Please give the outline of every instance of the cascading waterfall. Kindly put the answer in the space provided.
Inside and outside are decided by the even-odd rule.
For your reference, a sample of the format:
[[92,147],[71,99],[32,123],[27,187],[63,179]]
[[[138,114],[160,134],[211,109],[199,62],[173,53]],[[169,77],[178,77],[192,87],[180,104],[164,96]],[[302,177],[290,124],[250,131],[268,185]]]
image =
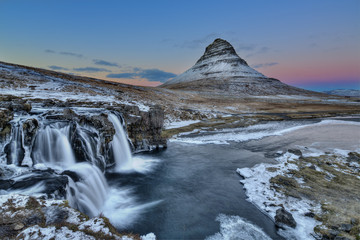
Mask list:
[[[66,172],[69,171],[75,173],[77,182],[70,177],[68,177],[69,182],[67,188],[67,192],[66,196],[71,206],[87,214],[92,217],[98,215],[100,210],[106,199],[108,192],[108,187],[104,175],[96,165],[93,165],[86,162],[77,163],[75,157],[71,144],[71,136],[70,132],[71,128],[69,124],[60,123],[56,123],[45,126],[38,134],[35,141],[32,155],[35,162],[44,164],[53,167],[59,167]],[[84,149],[82,150],[91,155],[90,160],[92,164],[95,164],[96,155],[99,143],[98,144],[99,139],[90,139],[89,134],[78,126],[75,130],[79,133],[80,141],[84,143]],[[78,160],[83,161],[83,159]]]
[[[35,118],[39,121],[40,128],[36,130],[25,147],[23,123],[30,118],[24,117],[14,121],[10,140],[6,145],[7,164],[13,164],[17,166],[24,165],[30,167],[26,170],[26,174],[13,177],[13,181],[22,181],[23,188],[17,189],[8,188],[8,191],[18,191],[31,194],[35,193],[34,186],[37,193],[49,191],[54,188],[52,184],[59,184],[62,180],[65,185],[56,185],[63,189],[58,192],[64,192],[66,198],[71,206],[78,209],[91,217],[98,215],[102,212],[119,226],[127,226],[133,222],[143,210],[158,203],[159,201],[138,205],[131,189],[125,188],[110,189],[101,168],[106,166],[107,156],[104,152],[103,143],[99,131],[90,126],[85,126],[70,122],[49,120],[40,115]],[[113,114],[108,114],[108,120],[112,122],[116,132],[109,146],[115,161],[115,171],[120,172],[146,172],[150,167],[151,163],[139,158],[132,158],[129,143],[120,118]],[[24,183],[23,178],[34,179],[28,184]],[[68,181],[66,186],[66,177]]]
[[116,167],[115,165],[116,171],[123,172],[129,172],[134,171],[134,169],[130,148],[127,137],[124,130],[122,125],[118,117],[114,114],[109,114],[108,119],[113,123],[116,133],[113,138],[113,140],[111,143],[113,153],[116,165]]
[[101,141],[99,135],[96,131],[96,130],[92,128],[88,128],[80,127],[77,124],[76,133],[78,134],[79,138],[78,138],[81,143],[81,147],[82,147],[81,151],[86,159],[83,159],[99,167],[103,167],[106,166],[105,158],[101,155],[100,151],[101,147]]
[[33,149],[32,154],[32,159],[37,163],[43,163],[47,165],[54,166],[58,166],[65,167],[70,166],[76,163],[75,157],[69,140],[70,132],[70,125],[60,126],[62,125],[58,123],[53,125],[49,125],[42,129],[41,129],[36,138]]
[[69,183],[67,187],[67,198],[71,206],[85,213],[91,217],[98,215],[107,198],[108,192],[108,186],[105,178],[103,174],[98,167],[89,164],[84,162],[76,164],[67,170],[75,172],[80,181],[75,182],[72,178],[69,177]]
[[21,122],[17,122],[13,125],[12,130],[12,137],[9,143],[6,145],[5,150],[8,154],[7,155],[7,163],[9,164],[20,165],[25,153],[24,152],[23,144],[22,127],[20,123]]

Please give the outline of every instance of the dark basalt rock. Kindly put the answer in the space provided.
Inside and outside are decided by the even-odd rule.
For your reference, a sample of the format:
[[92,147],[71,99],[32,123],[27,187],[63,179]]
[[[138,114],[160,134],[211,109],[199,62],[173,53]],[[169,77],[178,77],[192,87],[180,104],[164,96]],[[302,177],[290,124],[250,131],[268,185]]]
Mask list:
[[339,229],[342,231],[349,232],[351,231],[352,227],[352,225],[350,224],[341,224]]
[[298,156],[301,157],[302,157],[302,154],[301,150],[297,149],[288,149],[288,152]]
[[34,212],[33,214],[24,219],[24,221],[23,221],[25,225],[29,226],[39,224],[43,222],[44,221],[44,217],[39,213],[38,212]]
[[0,109],[0,141],[4,141],[3,140],[10,135],[11,131],[11,126],[10,122],[13,118],[13,112],[8,109]]
[[23,123],[23,127],[24,143],[26,146],[30,146],[32,143],[37,132],[39,125],[38,120],[36,119],[28,119]]
[[285,226],[289,226],[290,227],[295,228],[297,224],[293,217],[291,213],[287,211],[283,208],[279,208],[276,212],[275,221],[276,226],[282,228]]
[[142,150],[150,150],[153,148],[157,148],[166,147],[166,139],[161,136],[162,129],[164,120],[164,113],[163,109],[159,106],[154,106],[147,112],[140,112],[139,116],[127,114],[123,115],[127,124],[127,131],[130,139],[131,139],[135,151]]
[[60,175],[56,174],[53,170],[50,169],[46,170],[34,170],[33,172],[22,175],[22,179],[17,181],[12,179],[4,180],[0,180],[0,189],[7,190],[24,189],[32,187],[41,182],[43,185],[44,183],[45,190],[42,192],[48,195],[54,194],[60,197],[66,197],[66,186],[68,182],[67,176]]
[[360,163],[360,154],[356,152],[351,152],[348,154],[347,161],[350,162],[356,162]]
[[314,218],[315,216],[316,215],[312,212],[308,212],[303,215],[311,218]]

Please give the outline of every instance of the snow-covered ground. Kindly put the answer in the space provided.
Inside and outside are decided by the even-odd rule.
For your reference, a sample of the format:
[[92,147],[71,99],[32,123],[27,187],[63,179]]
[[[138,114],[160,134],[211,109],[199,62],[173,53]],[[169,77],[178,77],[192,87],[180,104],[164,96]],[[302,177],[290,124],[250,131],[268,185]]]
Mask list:
[[[320,204],[303,197],[299,199],[284,194],[271,187],[270,179],[276,176],[282,175],[296,180],[300,187],[306,188],[303,179],[295,178],[288,174],[289,170],[299,171],[299,165],[295,163],[299,162],[299,156],[289,152],[281,152],[277,153],[282,156],[276,158],[277,164],[263,163],[256,165],[251,168],[240,168],[236,170],[244,179],[240,181],[244,186],[248,200],[258,207],[262,211],[274,219],[277,210],[282,206],[292,214],[297,224],[295,229],[289,227],[279,233],[289,239],[313,239],[314,227],[321,224],[313,218],[305,216],[305,213],[312,212],[316,214],[321,212],[321,206]],[[360,152],[360,142],[358,137],[360,133],[360,122],[336,120],[324,120],[318,123],[306,125],[299,128],[293,128],[292,131],[288,131],[282,136],[277,136],[268,138],[257,144],[270,144],[279,140],[286,141],[291,145],[292,140],[297,148],[301,150],[303,157],[318,157],[322,155],[330,155],[335,156],[338,163],[350,166],[355,169],[360,166],[355,162],[350,163],[346,162],[349,151]],[[334,163],[334,170],[347,174],[353,175],[354,173],[338,167]],[[316,171],[325,172],[318,166],[313,166]],[[331,177],[332,173],[326,172],[326,176]]]
[[167,129],[171,129],[184,127],[192,124],[200,122],[200,120],[188,120],[184,121],[177,121],[171,122],[164,126],[166,127],[163,128]]
[[70,101],[90,103],[106,103],[110,105],[115,104],[121,104],[133,106],[138,106],[140,111],[148,112],[150,108],[148,105],[143,102],[134,100],[125,94],[121,95],[121,99],[114,96],[119,96],[116,91],[109,88],[97,87],[92,86],[92,85],[80,82],[75,82],[60,78],[50,76],[31,70],[24,68],[1,64],[0,65],[0,75],[8,75],[12,77],[16,77],[17,81],[18,82],[0,81],[0,95],[11,95],[21,97],[25,99],[51,99],[65,102]]

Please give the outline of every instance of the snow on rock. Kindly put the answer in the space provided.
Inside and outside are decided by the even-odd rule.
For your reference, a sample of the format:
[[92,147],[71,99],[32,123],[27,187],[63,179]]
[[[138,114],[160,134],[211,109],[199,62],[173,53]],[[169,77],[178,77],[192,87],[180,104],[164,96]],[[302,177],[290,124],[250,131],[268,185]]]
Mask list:
[[220,222],[220,232],[206,238],[206,240],[232,240],[230,239],[246,240],[250,239],[257,240],[271,240],[271,238],[264,233],[262,229],[255,225],[238,216],[228,216],[221,213],[216,219],[216,221]]
[[141,240],[156,240],[156,237],[154,233],[148,233],[148,234],[141,236],[140,235]]
[[79,228],[80,230],[89,229],[94,232],[103,232],[104,234],[112,236],[112,235],[108,227],[106,227],[106,225],[104,221],[104,219],[96,217],[95,217],[81,224],[80,224]]
[[[101,217],[97,217],[90,219],[86,216],[78,211],[68,206],[67,201],[50,199],[44,199],[45,196],[30,196],[18,194],[10,194],[6,195],[0,195],[0,214],[3,218],[0,222],[0,239],[7,237],[19,239],[91,239],[107,239],[130,240],[134,238],[130,235],[122,235],[115,231],[106,218]],[[152,232],[144,236],[140,237],[144,240],[152,240],[157,239]]]
[[49,227],[43,228],[36,225],[26,229],[17,235],[17,239],[32,240],[42,239],[45,240],[53,240],[74,239],[86,239],[90,240],[94,239],[95,240],[96,238],[90,235],[85,234],[84,232],[78,231],[73,231],[69,229],[66,227],[61,227],[60,229],[56,229],[56,227]]

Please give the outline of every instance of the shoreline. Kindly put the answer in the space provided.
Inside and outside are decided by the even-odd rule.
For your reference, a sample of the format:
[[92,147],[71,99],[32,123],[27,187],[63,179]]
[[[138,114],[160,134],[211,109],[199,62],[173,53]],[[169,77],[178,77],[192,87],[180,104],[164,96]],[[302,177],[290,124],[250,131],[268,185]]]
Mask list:
[[[299,239],[333,239],[337,236],[347,239],[356,239],[359,235],[359,220],[360,208],[356,207],[356,195],[340,191],[342,195],[336,194],[341,188],[348,189],[356,189],[360,184],[359,166],[360,152],[360,144],[351,144],[356,138],[354,133],[351,139],[346,139],[349,145],[347,150],[340,133],[341,142],[331,138],[333,145],[339,145],[339,149],[326,144],[326,139],[322,139],[325,144],[321,144],[318,137],[312,146],[307,146],[308,142],[303,139],[303,145],[289,144],[289,146],[297,145],[297,149],[277,152],[280,156],[275,159],[279,162],[275,164],[267,163],[262,163],[250,168],[237,169],[237,171],[244,179],[240,181],[246,191],[248,200],[269,216],[276,223],[277,210],[283,208],[291,214],[297,223],[296,229],[288,226],[281,226],[279,233],[285,237]],[[257,142],[257,144],[264,144],[281,139],[289,141],[288,137],[284,136],[270,136]],[[354,216],[347,212],[341,212],[344,207],[340,204],[345,199],[349,199],[348,207],[355,211]],[[287,134],[293,136],[298,132],[303,131],[305,136],[315,127],[311,125]],[[336,135],[336,124],[324,124],[319,128],[330,128]],[[357,133],[360,127],[358,122],[348,131]],[[352,209],[351,200],[355,205]],[[351,123],[346,126],[351,128]],[[333,147],[333,151],[328,150]],[[350,183],[342,179],[347,179]],[[339,123],[337,127],[341,128]]]

